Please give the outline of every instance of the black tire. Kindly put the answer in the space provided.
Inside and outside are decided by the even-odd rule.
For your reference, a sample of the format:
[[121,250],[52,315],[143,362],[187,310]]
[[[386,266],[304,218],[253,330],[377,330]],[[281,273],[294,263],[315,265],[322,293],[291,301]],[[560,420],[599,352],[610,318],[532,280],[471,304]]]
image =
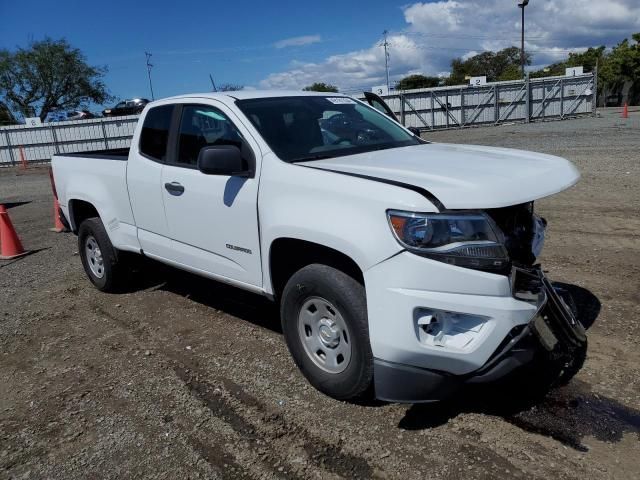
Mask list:
[[[295,362],[309,382],[318,390],[338,400],[360,400],[370,396],[373,377],[373,357],[369,339],[365,289],[363,285],[340,270],[322,264],[312,264],[301,269],[290,278],[284,289],[281,301],[281,320],[286,343]],[[312,298],[324,299],[336,308],[347,327],[351,352],[348,364],[344,370],[338,373],[331,373],[320,368],[306,351],[299,333],[298,317],[304,304]]]
[[[121,262],[117,251],[113,246],[99,217],[94,217],[84,220],[81,224],[78,231],[78,250],[85,272],[90,280],[98,290],[105,292],[114,292],[122,290],[126,284],[125,280],[124,267]],[[88,238],[93,238],[99,247],[102,259],[103,272],[101,276],[97,275],[90,266],[91,261],[86,247]]]

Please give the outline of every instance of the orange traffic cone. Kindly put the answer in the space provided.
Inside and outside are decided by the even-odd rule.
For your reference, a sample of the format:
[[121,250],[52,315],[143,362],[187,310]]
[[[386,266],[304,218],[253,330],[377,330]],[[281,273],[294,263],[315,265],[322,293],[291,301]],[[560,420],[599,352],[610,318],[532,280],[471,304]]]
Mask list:
[[19,238],[14,228],[4,205],[0,205],[0,260],[7,260],[22,256],[27,254],[23,247]]
[[59,213],[59,203],[58,199],[54,194],[53,210],[54,222],[54,226],[48,230],[58,233],[65,231],[65,228],[61,221]]
[[49,169],[49,173],[53,196],[54,201],[53,205],[54,227],[48,230],[58,233],[64,232],[66,230],[60,218],[59,208],[59,204],[55,182],[51,166]]
[[24,147],[20,146],[19,149],[21,160],[21,169],[25,170],[28,168],[28,164],[26,158],[24,150]]
[[628,105],[626,101],[623,107],[622,117],[620,117],[625,119],[628,118]]

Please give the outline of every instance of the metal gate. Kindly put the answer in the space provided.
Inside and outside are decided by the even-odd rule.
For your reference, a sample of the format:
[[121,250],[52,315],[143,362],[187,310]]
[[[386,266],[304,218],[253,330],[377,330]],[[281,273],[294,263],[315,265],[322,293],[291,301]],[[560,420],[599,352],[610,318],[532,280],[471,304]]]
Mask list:
[[382,97],[405,126],[431,130],[513,122],[525,122],[549,119],[563,119],[569,116],[588,115],[595,113],[596,103],[596,77],[593,73],[587,75],[554,77],[490,83],[482,86],[470,86],[438,87],[429,89],[407,90]]

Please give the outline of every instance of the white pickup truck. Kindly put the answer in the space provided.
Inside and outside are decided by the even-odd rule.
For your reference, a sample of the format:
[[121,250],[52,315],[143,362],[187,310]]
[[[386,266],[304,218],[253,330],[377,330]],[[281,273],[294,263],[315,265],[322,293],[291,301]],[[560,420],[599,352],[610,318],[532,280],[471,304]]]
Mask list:
[[516,150],[426,142],[365,102],[338,94],[245,91],[222,94],[192,94],[151,102],[143,111],[129,149],[53,156],[52,162],[63,222],[78,236],[80,257],[88,277],[99,290],[116,291],[127,278],[129,251],[269,297],[280,304],[283,333],[294,360],[312,385],[334,398],[352,400],[373,395],[387,401],[418,402],[445,399],[465,384],[488,382],[534,370],[567,380],[581,367],[586,351],[586,335],[567,299],[558,293],[535,263],[543,242],[546,222],[534,213],[533,201],[573,186],[580,176],[572,164],[563,158]]

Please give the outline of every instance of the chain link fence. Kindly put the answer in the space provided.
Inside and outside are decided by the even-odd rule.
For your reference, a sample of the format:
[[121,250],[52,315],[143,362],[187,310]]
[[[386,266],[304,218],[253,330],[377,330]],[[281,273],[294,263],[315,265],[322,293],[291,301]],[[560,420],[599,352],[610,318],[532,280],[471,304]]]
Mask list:
[[46,123],[38,126],[27,126],[21,125],[4,127],[0,128],[0,167],[5,166],[17,165],[24,161],[29,163],[48,162],[54,154],[118,148],[125,148],[129,146],[139,116],[134,116],[114,117],[72,121]]

